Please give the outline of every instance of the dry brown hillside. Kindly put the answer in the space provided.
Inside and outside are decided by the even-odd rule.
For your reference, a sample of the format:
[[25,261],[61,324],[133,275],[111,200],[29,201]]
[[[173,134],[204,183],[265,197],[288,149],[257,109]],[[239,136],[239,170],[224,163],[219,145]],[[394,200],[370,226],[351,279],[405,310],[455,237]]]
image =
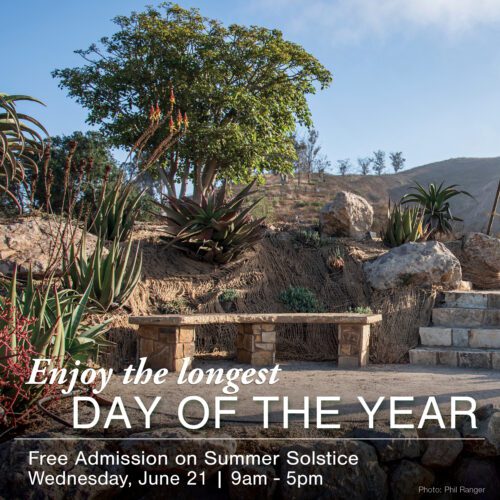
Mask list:
[[[279,176],[269,176],[263,189],[265,197],[259,210],[275,222],[292,222],[306,225],[317,224],[319,211],[324,204],[331,200],[338,190],[347,190],[363,196],[373,204],[376,213],[374,229],[378,231],[386,214],[388,200],[397,201],[417,181],[425,185],[431,182],[450,184],[458,184],[473,195],[475,199],[462,196],[452,202],[453,213],[464,219],[464,223],[457,226],[457,229],[484,231],[491,210],[496,189],[500,176],[500,157],[496,158],[460,158],[447,160],[418,167],[395,174],[377,176],[345,175],[347,176],[326,175],[323,182],[315,174],[309,183],[305,179],[299,184],[296,178],[289,180],[287,184],[281,185]],[[497,217],[493,227],[493,234],[500,234],[500,218]]]

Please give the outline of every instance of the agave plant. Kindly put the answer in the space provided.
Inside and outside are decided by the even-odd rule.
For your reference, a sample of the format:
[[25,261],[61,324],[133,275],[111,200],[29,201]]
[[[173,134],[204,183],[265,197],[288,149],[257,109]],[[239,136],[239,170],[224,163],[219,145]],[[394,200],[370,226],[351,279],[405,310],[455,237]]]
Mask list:
[[139,212],[141,200],[146,190],[138,191],[137,192],[133,184],[124,182],[123,175],[120,175],[114,182],[104,184],[99,200],[98,205],[88,225],[89,231],[108,240],[116,240],[123,241],[128,240]]
[[179,199],[172,197],[168,197],[169,205],[162,205],[167,221],[167,233],[173,240],[173,244],[190,255],[210,262],[227,263],[239,255],[262,238],[264,232],[261,225],[264,218],[253,220],[250,213],[260,200],[258,199],[246,207],[243,206],[248,197],[255,193],[252,189],[254,181],[229,200],[225,200],[225,186],[205,197],[198,203],[191,199],[184,197]]
[[137,245],[133,258],[131,253],[132,239],[122,246],[118,240],[114,240],[109,248],[105,249],[103,237],[97,236],[95,249],[89,257],[87,253],[86,238],[84,234],[78,246],[73,243],[70,246],[68,254],[63,260],[63,279],[67,287],[82,293],[88,289],[90,298],[97,305],[105,311],[112,307],[116,307],[125,303],[133,292],[140,278],[142,266],[142,256]]
[[473,198],[471,194],[463,190],[457,190],[458,185],[451,185],[444,187],[442,182],[438,187],[433,183],[428,184],[427,189],[416,181],[416,186],[411,188],[416,192],[404,195],[401,200],[401,204],[411,203],[415,203],[421,206],[424,212],[424,224],[428,225],[433,234],[440,233],[451,233],[453,229],[451,223],[454,221],[461,221],[463,220],[452,215],[449,200],[452,198],[462,194]]
[[428,226],[424,224],[424,217],[423,210],[419,207],[402,207],[398,203],[391,208],[389,207],[386,227],[381,236],[384,244],[390,247],[396,247],[409,242],[415,242],[425,240],[429,237],[430,233]]
[[[16,313],[28,320],[27,325],[30,344],[37,356],[51,360],[50,364],[61,367],[67,364],[72,365],[77,360],[84,364],[90,359],[96,359],[99,349],[111,345],[104,337],[108,324],[110,320],[94,325],[85,324],[84,318],[88,311],[87,307],[92,286],[91,282],[82,295],[68,289],[58,290],[54,287],[51,278],[45,287],[41,288],[35,287],[31,271],[28,274],[27,282],[21,293],[18,293],[17,272],[15,271],[8,288],[8,298],[0,300],[0,311],[8,310],[11,312],[7,315],[9,325],[14,326],[17,321]],[[16,345],[17,339],[12,337],[12,347]]]
[[36,177],[38,171],[37,162],[42,156],[44,148],[44,143],[41,133],[48,135],[47,131],[35,118],[17,111],[16,104],[20,101],[29,101],[43,104],[37,99],[22,95],[9,95],[0,93],[0,190],[7,194],[21,210],[20,205],[10,188],[11,185],[25,180],[27,170],[32,170]]

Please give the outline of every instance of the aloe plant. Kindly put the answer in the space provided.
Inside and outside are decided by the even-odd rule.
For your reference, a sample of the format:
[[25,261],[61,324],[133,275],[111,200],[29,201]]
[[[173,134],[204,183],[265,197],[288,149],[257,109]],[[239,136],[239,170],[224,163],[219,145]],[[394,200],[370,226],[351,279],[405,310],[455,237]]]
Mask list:
[[104,245],[104,239],[101,235],[97,237],[95,249],[89,257],[87,253],[86,238],[84,234],[79,245],[71,244],[67,257],[63,259],[63,278],[66,286],[82,293],[89,288],[89,298],[106,311],[112,307],[116,307],[125,303],[133,292],[140,278],[142,266],[142,256],[138,246],[132,256],[132,242],[130,238],[127,243],[121,245],[118,239],[113,241],[107,250]]
[[421,206],[424,212],[424,224],[428,224],[433,233],[451,233],[453,229],[451,223],[454,221],[461,221],[463,220],[452,215],[450,205],[448,200],[459,195],[465,195],[474,198],[471,194],[466,191],[456,189],[457,185],[451,185],[444,187],[442,182],[438,187],[433,183],[429,183],[427,189],[417,182],[415,186],[411,188],[416,192],[405,194],[401,200],[401,204],[411,203],[415,203]]
[[[43,358],[50,359],[52,365],[61,367],[67,364],[71,365],[77,360],[84,364],[90,359],[96,359],[99,349],[113,344],[106,340],[104,335],[110,320],[94,325],[86,324],[84,320],[92,287],[91,282],[82,295],[69,289],[57,290],[53,284],[52,279],[42,288],[34,286],[31,270],[28,274],[27,282],[22,291],[18,293],[17,271],[15,271],[7,290],[7,298],[0,299],[0,310],[10,312],[6,316],[10,325],[15,326],[17,320],[16,313],[28,320],[26,328],[29,332],[29,341],[36,355]],[[16,348],[17,338],[12,336],[12,347]]]
[[252,189],[254,181],[229,200],[225,200],[226,195],[225,186],[207,196],[202,198],[201,204],[187,197],[180,198],[168,197],[169,205],[160,205],[165,213],[167,221],[166,231],[173,244],[190,255],[209,262],[226,263],[235,258],[262,238],[264,231],[261,225],[264,218],[253,220],[250,214],[253,208],[259,203],[260,198],[244,207],[246,200],[254,193]]
[[427,239],[430,233],[427,225],[424,224],[424,217],[423,210],[418,207],[401,207],[398,203],[392,207],[389,207],[386,227],[382,234],[382,239],[385,245],[392,247],[396,247],[409,242],[415,242]]
[[37,161],[41,159],[44,148],[44,142],[42,134],[49,135],[43,125],[30,115],[18,112],[16,106],[19,101],[28,101],[43,104],[42,102],[32,97],[21,95],[11,95],[0,93],[0,190],[7,194],[21,210],[20,204],[11,190],[11,185],[25,180],[27,170],[31,170],[36,177],[38,170]]
[[115,181],[104,185],[100,196],[98,205],[88,225],[89,231],[108,240],[116,240],[123,241],[128,240],[139,212],[141,200],[146,190],[137,191],[132,183],[125,183],[122,174]]

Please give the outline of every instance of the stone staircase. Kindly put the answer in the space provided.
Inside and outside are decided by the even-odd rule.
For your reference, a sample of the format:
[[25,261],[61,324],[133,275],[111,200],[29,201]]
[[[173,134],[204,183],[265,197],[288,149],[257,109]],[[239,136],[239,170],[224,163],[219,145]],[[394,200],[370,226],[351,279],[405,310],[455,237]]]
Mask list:
[[494,369],[500,370],[500,291],[452,291],[445,293],[444,302],[433,309],[432,318],[432,326],[419,328],[421,346],[410,350],[410,363],[417,365],[442,365],[467,368]]

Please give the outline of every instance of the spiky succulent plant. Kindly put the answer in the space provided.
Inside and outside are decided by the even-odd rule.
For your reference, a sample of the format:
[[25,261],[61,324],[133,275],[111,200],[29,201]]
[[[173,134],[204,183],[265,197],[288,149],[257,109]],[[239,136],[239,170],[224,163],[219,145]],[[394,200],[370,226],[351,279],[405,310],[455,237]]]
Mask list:
[[102,236],[108,240],[115,240],[124,241],[128,240],[140,210],[140,202],[146,190],[137,191],[133,184],[125,182],[121,174],[115,181],[104,184],[97,207],[90,219],[88,225],[88,230],[95,234]]
[[453,221],[463,221],[452,214],[449,200],[459,195],[464,195],[473,198],[471,194],[463,190],[458,190],[456,185],[443,186],[443,181],[438,187],[435,183],[430,183],[427,188],[416,182],[412,189],[414,192],[404,195],[401,200],[401,204],[412,203],[419,205],[423,208],[424,216],[424,223],[429,225],[434,234],[445,233],[451,233],[453,229],[452,224]]
[[134,290],[140,278],[142,266],[142,256],[138,245],[132,256],[132,239],[122,245],[117,239],[106,249],[104,243],[104,238],[100,236],[97,237],[95,248],[91,255],[87,256],[86,239],[84,235],[78,245],[73,243],[70,247],[68,254],[63,260],[63,279],[66,286],[82,293],[90,286],[90,299],[105,311],[113,307],[118,307],[126,302]]
[[227,201],[225,186],[205,197],[199,203],[189,198],[184,197],[180,199],[168,196],[168,204],[162,205],[167,221],[166,233],[173,244],[190,255],[206,261],[224,264],[235,258],[262,238],[264,233],[262,225],[264,218],[254,220],[250,214],[260,199],[249,203],[245,208],[244,203],[256,192],[251,190],[256,181],[248,185],[232,198]]
[[385,245],[392,247],[396,247],[409,242],[415,242],[427,239],[429,235],[428,225],[424,224],[424,217],[423,210],[418,207],[402,207],[398,204],[394,204],[393,208],[389,207],[386,226],[382,234],[382,239]]
[[38,170],[37,162],[41,159],[44,149],[44,142],[42,134],[49,135],[44,127],[32,116],[17,111],[17,103],[21,101],[28,101],[43,104],[37,99],[22,95],[11,95],[0,93],[0,191],[8,195],[21,210],[20,204],[11,190],[12,185],[24,181],[28,170],[36,177]]

